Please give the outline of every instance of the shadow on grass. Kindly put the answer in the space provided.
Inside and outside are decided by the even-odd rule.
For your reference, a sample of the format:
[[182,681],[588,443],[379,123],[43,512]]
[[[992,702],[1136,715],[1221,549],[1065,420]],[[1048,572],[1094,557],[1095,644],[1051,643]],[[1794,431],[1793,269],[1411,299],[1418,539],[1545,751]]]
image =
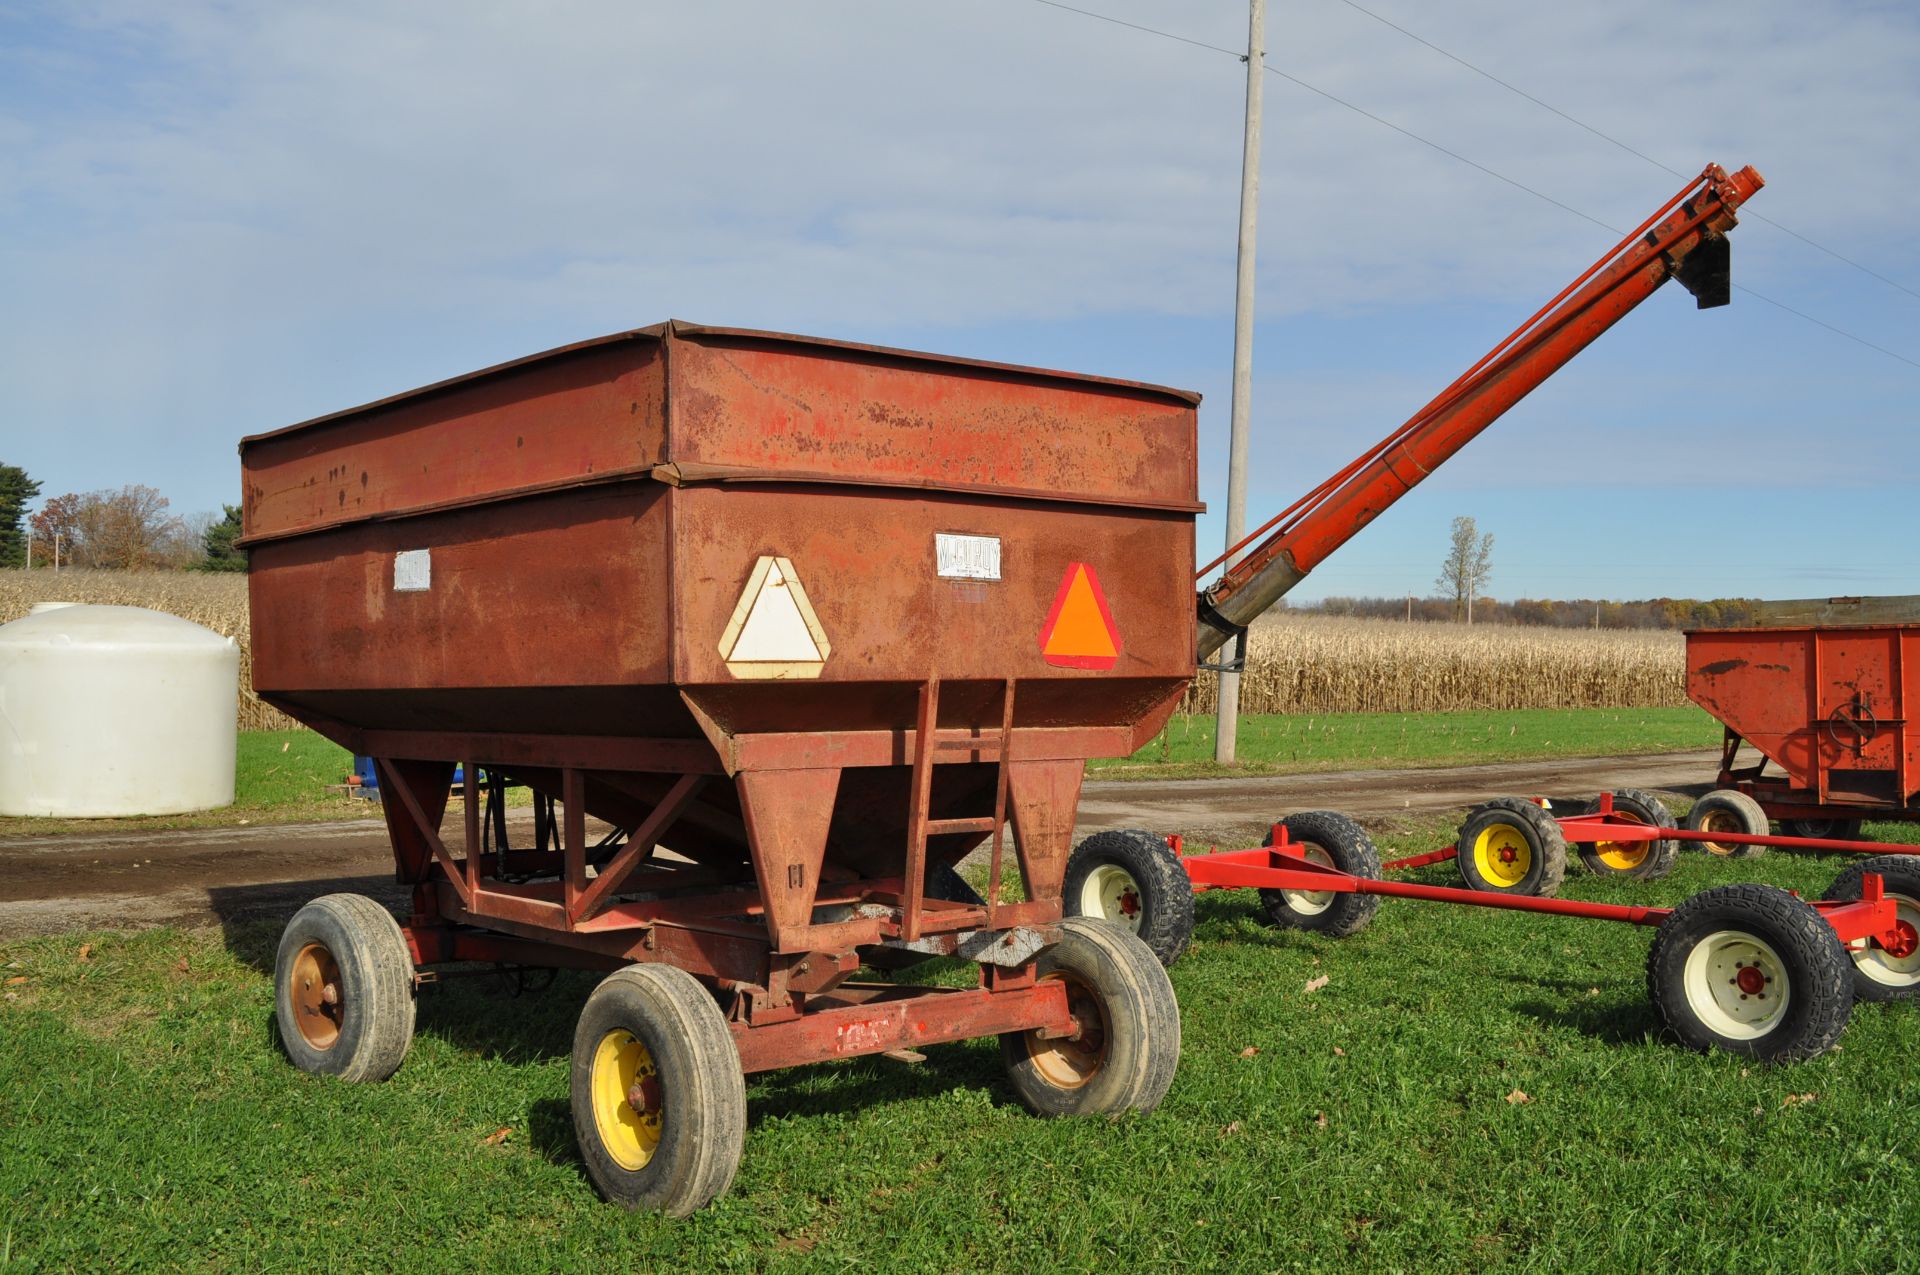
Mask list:
[[955,1042],[925,1047],[925,1061],[911,1064],[875,1054],[836,1062],[810,1064],[749,1077],[749,1129],[769,1120],[849,1114],[884,1103],[929,1099],[954,1090],[988,1089],[996,1106],[1018,1106],[1005,1080],[997,1042]]
[[1545,1024],[1570,1028],[1602,1043],[1613,1045],[1637,1044],[1660,1034],[1663,1026],[1652,1006],[1643,997],[1623,1001],[1578,997],[1588,984],[1562,980],[1546,980],[1511,974],[1497,974],[1496,979],[1537,990],[1552,989],[1573,993],[1577,998],[1558,1002],[1529,998],[1515,1001],[1511,1008]]
[[219,921],[225,946],[236,958],[266,975],[272,973],[280,931],[296,911],[318,897],[338,893],[367,895],[399,915],[405,915],[410,906],[410,888],[396,883],[391,874],[211,887],[208,891],[209,906]]

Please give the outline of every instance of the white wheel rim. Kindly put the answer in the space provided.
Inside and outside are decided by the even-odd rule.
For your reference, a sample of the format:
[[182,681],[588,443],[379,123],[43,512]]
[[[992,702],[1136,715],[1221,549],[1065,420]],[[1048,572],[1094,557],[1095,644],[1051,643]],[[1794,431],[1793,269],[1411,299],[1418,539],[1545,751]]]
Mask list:
[[[1282,890],[1291,911],[1298,914],[1310,916],[1323,913],[1333,904],[1337,891]],[[1325,849],[1315,844],[1297,844],[1296,851],[1301,857],[1311,862],[1330,868],[1334,866],[1331,856]]]
[[[1920,947],[1903,957],[1897,957],[1875,943],[1869,942],[1867,948],[1854,950],[1852,954],[1856,966],[1862,974],[1874,982],[1885,986],[1899,988],[1909,987],[1920,981]],[[1920,932],[1920,899],[1888,892],[1885,897],[1895,903],[1898,921]]]
[[1123,868],[1113,864],[1101,864],[1090,873],[1083,884],[1080,896],[1080,914],[1124,926],[1135,933],[1139,930],[1144,910],[1141,891],[1135,878]]
[[1683,972],[1685,997],[1690,1009],[1709,1030],[1726,1039],[1753,1040],[1767,1034],[1779,1025],[1792,997],[1785,965],[1772,947],[1758,937],[1742,931],[1724,930],[1709,935],[1697,942],[1689,953]]

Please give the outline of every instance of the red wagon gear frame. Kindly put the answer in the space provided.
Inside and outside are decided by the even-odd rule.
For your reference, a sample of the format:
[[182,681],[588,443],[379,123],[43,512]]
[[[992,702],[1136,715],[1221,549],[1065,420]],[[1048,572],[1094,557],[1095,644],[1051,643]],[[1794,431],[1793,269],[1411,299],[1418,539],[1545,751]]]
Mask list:
[[[1151,385],[762,332],[665,323],[567,347],[242,441],[255,688],[265,700],[379,765],[399,878],[414,889],[406,925],[358,895],[316,899],[283,932],[274,984],[283,1044],[297,1066],[359,1080],[384,1079],[406,1056],[417,986],[447,963],[472,961],[611,969],[582,1010],[573,1045],[573,1119],[589,1177],[610,1200],[684,1215],[727,1189],[745,1136],[743,1072],[997,1034],[1013,1091],[1043,1116],[1150,1110],[1168,1090],[1179,1057],[1179,1011],[1166,973],[1141,937],[1064,907],[1075,814],[1087,758],[1129,756],[1162,728],[1198,668],[1327,556],[1661,286],[1677,278],[1703,308],[1727,303],[1728,231],[1761,177],[1710,166],[1413,418],[1249,539],[1250,551],[1196,596],[1197,395]],[[481,775],[533,789],[540,830],[533,849],[513,849],[482,816]],[[977,962],[971,989],[856,983],[861,965],[905,964],[935,954]],[[989,845],[986,898],[954,877],[952,864]],[[464,765],[461,845],[441,839],[453,773]],[[1008,902],[1002,879],[1017,864],[1027,898]],[[616,831],[590,846],[590,815]]]
[[[1168,965],[1181,955],[1194,926],[1192,896],[1216,889],[1256,889],[1267,918],[1276,925],[1345,939],[1365,929],[1380,898],[1401,898],[1656,927],[1648,962],[1648,990],[1670,1033],[1695,1049],[1718,1048],[1773,1062],[1815,1057],[1837,1041],[1856,1000],[1920,1000],[1920,847],[1871,846],[1882,854],[1843,871],[1821,900],[1808,901],[1767,885],[1731,885],[1702,891],[1673,908],[1561,899],[1533,888],[1499,888],[1483,872],[1462,869],[1469,885],[1443,886],[1383,878],[1383,873],[1455,860],[1484,849],[1491,832],[1509,833],[1525,854],[1564,858],[1563,837],[1596,846],[1630,847],[1662,842],[1705,842],[1723,834],[1686,830],[1617,811],[1609,792],[1587,813],[1553,820],[1534,801],[1498,798],[1471,812],[1455,845],[1384,862],[1360,825],[1337,812],[1303,812],[1272,825],[1265,845],[1249,849],[1186,854],[1181,837],[1122,832],[1097,834],[1078,845],[1068,867],[1068,911],[1120,924],[1140,934]],[[1734,834],[1742,844],[1854,848],[1810,839]]]

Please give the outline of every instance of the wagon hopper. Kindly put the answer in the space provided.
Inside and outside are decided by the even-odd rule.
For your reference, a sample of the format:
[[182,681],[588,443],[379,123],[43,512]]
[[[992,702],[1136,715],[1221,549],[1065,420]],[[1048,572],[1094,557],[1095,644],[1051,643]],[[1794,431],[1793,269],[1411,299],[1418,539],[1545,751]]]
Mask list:
[[[1882,846],[1855,841],[1863,819],[1920,821],[1920,737],[1907,712],[1920,692],[1920,597],[1844,598],[1759,603],[1750,628],[1690,631],[1686,636],[1688,697],[1724,724],[1724,743],[1717,790],[1699,803],[1696,826],[1736,835],[1766,832],[1768,818],[1782,821],[1782,831],[1816,849],[1885,850]],[[1715,844],[1725,854],[1742,849],[1738,840]]]
[[[392,1072],[405,1053],[419,971],[456,961],[615,968],[583,1010],[575,1058],[574,1114],[589,1172],[610,1198],[685,1213],[725,1188],[742,1143],[742,1072],[1000,1034],[1015,1090],[1045,1115],[1152,1107],[1169,1085],[1178,1053],[1178,1015],[1166,977],[1137,938],[1062,917],[1060,893],[1085,758],[1129,754],[1161,728],[1192,676],[1196,396],[1151,386],[764,333],[667,323],[553,351],[242,442],[256,689],[269,702],[378,764],[399,878],[414,887],[413,913],[402,926],[365,900],[320,900],[295,919],[282,943],[278,1009],[290,1053],[301,1066],[370,1080]],[[979,962],[979,987],[967,991],[859,984],[859,967],[951,953]],[[543,819],[536,844],[514,848],[482,813],[489,788],[530,786]],[[948,865],[982,844],[992,860],[985,899],[959,885]],[[465,797],[459,833],[440,834],[457,764]]]

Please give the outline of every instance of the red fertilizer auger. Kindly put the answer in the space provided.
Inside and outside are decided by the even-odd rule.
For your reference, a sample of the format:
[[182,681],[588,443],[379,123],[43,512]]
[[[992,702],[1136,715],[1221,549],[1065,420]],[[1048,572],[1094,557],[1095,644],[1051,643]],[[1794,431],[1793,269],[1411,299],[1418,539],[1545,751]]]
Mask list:
[[[1337,545],[1671,274],[1712,304],[1725,297],[1725,231],[1759,177],[1713,170],[1406,428],[1302,504],[1193,610],[1197,397],[1155,386],[767,333],[669,323],[565,347],[242,442],[255,686],[265,700],[378,764],[398,876],[413,898],[404,923],[360,895],[316,899],[284,931],[275,978],[279,1032],[296,1066],[361,1081],[385,1078],[407,1054],[420,984],[465,964],[571,966],[608,971],[581,1011],[573,1049],[573,1119],[588,1173],[608,1199],[683,1215],[727,1189],[743,1146],[746,1072],[997,1035],[1013,1093],[1042,1116],[1152,1109],[1179,1061],[1180,1019],[1169,979],[1147,945],[1125,928],[1063,914],[1063,889],[1085,759],[1129,754],[1160,730],[1206,657]],[[966,989],[861,980],[861,967],[900,967],[939,954],[977,963],[978,983]],[[532,790],[532,841],[509,842],[507,787]],[[960,883],[951,865],[987,846],[986,897]],[[1828,916],[1874,930],[1875,905]],[[457,766],[461,814],[443,833]]]

